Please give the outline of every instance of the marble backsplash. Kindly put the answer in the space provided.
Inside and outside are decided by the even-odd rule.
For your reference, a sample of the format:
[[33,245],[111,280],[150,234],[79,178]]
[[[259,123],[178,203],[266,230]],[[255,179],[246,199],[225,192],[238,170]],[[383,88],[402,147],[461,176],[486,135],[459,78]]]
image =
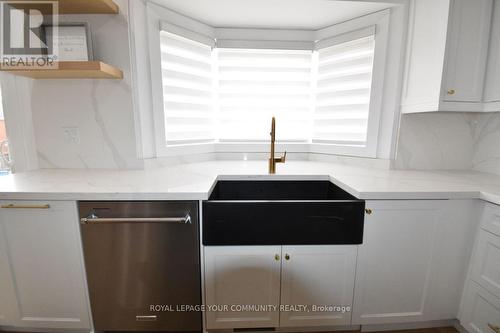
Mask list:
[[471,169],[484,172],[500,174],[500,113],[465,113],[442,112],[438,113],[409,114],[402,116],[396,156],[392,166],[397,169],[422,169],[426,170],[439,169],[450,169],[467,170]]
[[[31,104],[36,145],[40,168],[92,168],[135,169],[143,167],[143,161],[139,159],[136,147],[136,136],[131,84],[128,26],[128,0],[116,0],[120,7],[120,13],[116,15],[64,15],[59,19],[63,22],[88,22],[91,30],[95,58],[111,64],[123,70],[124,80],[33,80]],[[67,129],[78,131],[79,138],[72,141],[64,134]]]
[[474,151],[472,163],[475,170],[489,173],[500,174],[500,113],[489,113],[479,115],[476,123],[474,139]]

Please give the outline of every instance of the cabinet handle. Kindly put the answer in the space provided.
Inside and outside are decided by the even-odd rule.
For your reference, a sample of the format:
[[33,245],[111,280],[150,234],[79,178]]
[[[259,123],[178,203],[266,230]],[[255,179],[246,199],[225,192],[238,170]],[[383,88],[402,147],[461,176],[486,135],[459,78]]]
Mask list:
[[365,213],[369,215],[373,214],[372,213],[372,209],[367,208],[366,210],[365,208]]
[[491,329],[496,333],[500,333],[500,327],[498,326],[496,326],[490,323],[487,324],[490,329]]
[[106,224],[129,223],[141,222],[148,223],[170,223],[191,224],[191,218],[189,214],[183,217],[169,217],[147,218],[130,218],[126,217],[122,218],[100,218],[94,214],[88,217],[80,219],[80,223],[84,225],[91,224]]
[[456,92],[456,90],[454,89],[449,89],[447,92],[448,95],[454,95]]
[[276,261],[279,261],[280,259],[280,255],[276,254],[275,253],[275,257],[274,257]]
[[12,204],[8,204],[6,205],[2,205],[1,208],[8,209],[49,209],[50,207],[50,205],[49,204],[39,205],[22,205]]
[[288,260],[286,261],[290,260],[290,255],[289,254],[285,254],[285,260]]

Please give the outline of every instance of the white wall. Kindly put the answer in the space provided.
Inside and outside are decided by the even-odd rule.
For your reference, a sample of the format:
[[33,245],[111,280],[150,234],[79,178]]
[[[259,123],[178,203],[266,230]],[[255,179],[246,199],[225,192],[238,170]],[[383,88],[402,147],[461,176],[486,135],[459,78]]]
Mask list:
[[412,114],[402,115],[399,133],[396,157],[394,163],[394,167],[400,169],[468,169],[472,168],[473,143],[474,131],[474,116],[463,113],[424,113],[420,114]]
[[[116,168],[120,169],[141,168],[143,163],[137,156],[130,64],[128,29],[128,0],[115,0],[121,9],[119,15],[67,15],[60,18],[60,22],[89,22],[92,34],[95,59],[104,61],[123,70],[124,80],[33,80],[31,102],[36,146],[40,168]],[[65,139],[64,128],[78,128],[80,139],[78,144]]]
[[500,174],[500,113],[486,113],[482,114],[472,113],[459,113],[442,112],[436,113],[409,114],[402,116],[396,158],[393,164],[396,169],[443,169],[474,170],[491,173]]
[[474,139],[474,151],[472,163],[474,170],[496,174],[500,175],[500,113],[489,113],[487,114],[482,114],[477,116],[477,121]]

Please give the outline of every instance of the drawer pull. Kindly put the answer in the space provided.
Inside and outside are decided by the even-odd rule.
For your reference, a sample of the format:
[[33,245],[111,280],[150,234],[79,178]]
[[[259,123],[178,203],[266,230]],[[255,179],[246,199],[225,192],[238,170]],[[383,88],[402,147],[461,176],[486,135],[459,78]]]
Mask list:
[[496,333],[500,333],[500,327],[489,323],[488,324],[487,323],[488,327]]
[[285,260],[288,260],[286,261],[290,260],[290,255],[289,254],[285,254]]
[[136,321],[155,321],[157,320],[157,316],[155,315],[137,315],[136,317]]
[[365,208],[365,211],[367,215],[371,215],[372,213],[372,209],[367,208],[366,210]]
[[275,254],[275,257],[274,257],[276,261],[279,261],[280,259],[280,255],[279,254]]
[[2,205],[1,208],[8,209],[49,209],[50,207],[50,205],[49,204],[39,205],[24,205],[12,204],[8,204],[6,205]]
[[131,223],[138,223],[142,222],[147,223],[170,223],[191,224],[191,218],[189,214],[183,217],[164,217],[140,218],[131,218],[127,217],[119,218],[101,218],[93,214],[85,218],[80,218],[80,223],[85,225],[88,224],[96,224]]

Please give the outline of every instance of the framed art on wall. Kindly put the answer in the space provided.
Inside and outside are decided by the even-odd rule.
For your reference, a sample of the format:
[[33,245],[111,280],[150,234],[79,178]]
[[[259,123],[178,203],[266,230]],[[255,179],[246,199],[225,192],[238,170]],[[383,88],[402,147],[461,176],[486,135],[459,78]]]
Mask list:
[[54,26],[44,26],[45,37],[48,43],[54,41],[57,46],[57,61],[89,61],[93,60],[92,40],[90,30],[88,23],[62,23],[57,26],[57,33],[54,33]]

